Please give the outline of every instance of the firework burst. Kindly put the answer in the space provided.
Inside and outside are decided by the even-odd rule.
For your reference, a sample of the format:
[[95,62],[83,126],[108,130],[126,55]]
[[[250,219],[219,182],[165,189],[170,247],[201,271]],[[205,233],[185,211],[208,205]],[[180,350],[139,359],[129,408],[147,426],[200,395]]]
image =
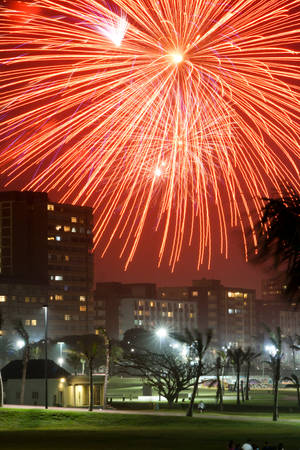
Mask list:
[[149,218],[156,214],[156,228],[161,240],[158,263],[166,256],[173,269],[186,243],[198,242],[198,268],[207,256],[210,265],[212,236],[211,209],[217,210],[220,251],[228,255],[228,227],[239,225],[245,236],[245,227],[253,227],[253,218],[261,209],[260,198],[285,186],[299,187],[298,157],[299,151],[297,115],[299,111],[299,90],[296,86],[298,54],[294,49],[298,38],[299,9],[295,0],[230,0],[226,2],[194,0],[116,0],[112,2],[89,0],[41,0],[29,3],[9,2],[0,11],[1,44],[0,53],[2,70],[0,75],[1,151],[0,171],[7,180],[6,187],[26,178],[23,189],[58,191],[62,201],[94,205],[96,215],[95,240],[106,252],[113,238],[121,239],[121,251],[126,267],[133,258]]

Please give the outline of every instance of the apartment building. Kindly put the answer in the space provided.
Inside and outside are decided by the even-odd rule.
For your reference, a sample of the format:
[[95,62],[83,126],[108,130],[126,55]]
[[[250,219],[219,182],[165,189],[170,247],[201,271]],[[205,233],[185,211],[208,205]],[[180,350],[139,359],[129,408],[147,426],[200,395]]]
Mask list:
[[42,310],[44,305],[48,305],[48,315],[49,337],[53,338],[69,334],[84,334],[90,331],[89,318],[92,295],[93,269],[92,247],[93,243],[92,226],[92,208],[52,202],[48,198],[47,193],[9,191],[0,193],[0,309],[4,317],[4,326],[9,327],[15,319],[22,318],[31,336],[37,339],[42,337],[44,328],[44,317]]

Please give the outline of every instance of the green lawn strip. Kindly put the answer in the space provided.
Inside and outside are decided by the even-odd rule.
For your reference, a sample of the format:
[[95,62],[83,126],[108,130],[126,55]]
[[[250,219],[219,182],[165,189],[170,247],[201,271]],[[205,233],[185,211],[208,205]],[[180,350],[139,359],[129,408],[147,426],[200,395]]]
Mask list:
[[116,449],[133,450],[168,449],[177,450],[192,445],[200,449],[220,450],[225,447],[230,438],[243,443],[250,436],[261,446],[264,441],[268,440],[274,444],[283,441],[287,450],[300,450],[300,436],[299,425],[294,424],[242,422],[219,419],[160,416],[132,415],[95,413],[63,412],[35,410],[15,410],[5,409],[0,411],[0,430],[1,448],[9,450],[21,449],[30,450],[69,450]]

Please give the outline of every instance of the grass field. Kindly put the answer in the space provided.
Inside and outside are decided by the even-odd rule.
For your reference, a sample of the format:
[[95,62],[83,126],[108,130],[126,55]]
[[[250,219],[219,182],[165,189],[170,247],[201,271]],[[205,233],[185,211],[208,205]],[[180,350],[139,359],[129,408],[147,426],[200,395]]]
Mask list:
[[72,450],[115,450],[119,449],[130,450],[170,449],[175,450],[191,448],[191,449],[216,450],[226,449],[228,441],[232,439],[239,442],[243,442],[249,437],[255,440],[261,448],[264,441],[269,440],[273,445],[283,442],[286,450],[300,450],[300,430],[299,423],[260,423],[259,421],[239,422],[235,420],[211,419],[204,416],[192,418],[183,417],[134,415],[78,412],[0,409],[0,435],[1,449],[10,450]]

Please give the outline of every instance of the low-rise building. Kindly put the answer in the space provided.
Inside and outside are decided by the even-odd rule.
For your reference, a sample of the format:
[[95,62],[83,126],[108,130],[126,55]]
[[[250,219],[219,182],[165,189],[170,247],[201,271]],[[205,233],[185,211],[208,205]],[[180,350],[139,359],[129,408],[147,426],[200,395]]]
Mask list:
[[[72,375],[64,369],[56,364],[52,361],[48,360],[47,370],[48,386],[48,406],[83,407],[87,407],[89,403],[90,387],[88,375]],[[45,360],[39,360],[29,360],[27,370],[25,387],[24,404],[26,405],[45,406]],[[5,404],[20,404],[20,399],[23,365],[22,360],[14,360],[2,368],[1,372],[3,381],[4,395]],[[104,401],[103,392],[104,374],[93,374],[94,392],[94,406],[103,406]]]

